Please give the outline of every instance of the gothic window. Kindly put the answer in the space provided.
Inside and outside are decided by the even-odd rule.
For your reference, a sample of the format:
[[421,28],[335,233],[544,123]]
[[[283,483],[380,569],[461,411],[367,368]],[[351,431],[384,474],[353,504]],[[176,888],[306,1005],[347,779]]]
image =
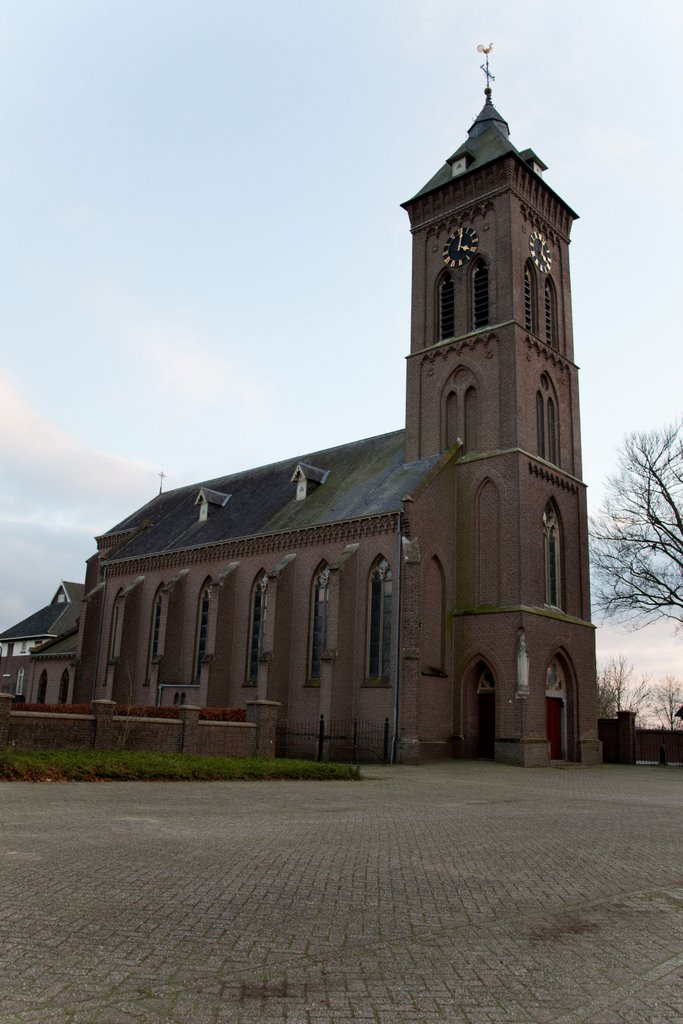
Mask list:
[[319,681],[321,677],[321,664],[322,654],[325,647],[326,637],[329,573],[329,566],[324,562],[316,574],[314,580],[311,598],[311,617],[309,679],[313,681]]
[[68,670],[65,669],[61,676],[58,700],[58,704],[66,704],[67,702],[68,695],[69,677]]
[[469,453],[477,450],[479,446],[478,428],[479,424],[478,419],[478,409],[477,392],[475,386],[470,386],[465,393],[463,453]]
[[455,308],[454,283],[450,272],[446,272],[443,276],[439,288],[439,341],[453,337],[455,333]]
[[392,593],[392,572],[386,559],[382,558],[375,566],[370,576],[369,641],[368,676],[372,679],[388,680],[390,672]]
[[548,450],[547,457],[550,462],[557,464],[556,418],[555,405],[551,396],[547,401],[547,434]]
[[548,277],[545,283],[545,342],[552,347],[557,348],[556,302],[552,283]]
[[536,392],[536,421],[537,443],[537,453],[541,458],[545,458],[545,402],[541,391]]
[[560,608],[560,546],[559,527],[556,510],[552,502],[548,502],[543,514],[544,549],[545,589],[545,603]]
[[43,704],[46,702],[47,680],[47,674],[46,670],[43,670],[40,676],[36,703]]
[[17,676],[15,694],[18,695],[23,695],[24,691],[25,671],[23,665],[18,671]]
[[257,580],[252,591],[249,650],[247,679],[249,683],[256,684],[258,677],[258,665],[261,652],[266,612],[267,590],[268,577],[262,573]]
[[473,315],[473,330],[489,325],[489,291],[488,268],[481,258],[475,265],[472,277]]
[[194,678],[199,679],[202,661],[205,655],[207,639],[210,597],[209,586],[207,585],[203,590],[200,597],[197,624],[195,654],[195,665]]
[[162,596],[160,591],[158,591],[153,605],[152,614],[150,640],[149,659],[151,663],[158,656],[159,648],[160,631],[162,604]]
[[118,658],[120,654],[121,642],[123,627],[123,621],[124,603],[125,599],[120,592],[115,600],[112,612],[111,630],[110,637],[110,659],[113,660]]
[[524,304],[525,326],[526,330],[530,332],[535,332],[535,295],[533,269],[527,261],[524,270]]

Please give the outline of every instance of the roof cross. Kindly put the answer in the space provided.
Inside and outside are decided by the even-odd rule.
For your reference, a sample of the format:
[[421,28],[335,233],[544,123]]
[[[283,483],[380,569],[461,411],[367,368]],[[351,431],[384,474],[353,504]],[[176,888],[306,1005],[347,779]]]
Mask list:
[[477,47],[477,52],[484,53],[485,55],[485,64],[481,64],[481,70],[483,70],[485,74],[487,82],[486,89],[487,94],[490,94],[491,90],[491,82],[496,79],[489,69],[489,55],[493,48],[493,43],[491,42],[486,46],[480,43]]

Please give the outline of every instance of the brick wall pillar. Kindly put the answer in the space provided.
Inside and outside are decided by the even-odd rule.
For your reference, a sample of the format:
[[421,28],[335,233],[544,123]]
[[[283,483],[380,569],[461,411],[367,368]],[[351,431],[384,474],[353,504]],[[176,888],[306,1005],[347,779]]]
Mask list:
[[114,736],[113,719],[115,707],[115,701],[106,699],[92,700],[91,707],[95,720],[94,725],[93,748],[106,750],[114,748]]
[[617,724],[618,737],[618,759],[620,764],[636,764],[636,737],[635,722],[636,716],[634,712],[630,711],[621,711],[617,713],[618,725]]
[[0,693],[0,751],[8,745],[9,736],[10,712],[13,700],[12,694]]
[[200,707],[185,704],[180,706],[179,713],[181,725],[179,741],[180,747],[180,752],[188,754],[195,754],[199,753],[199,715]]
[[246,701],[246,721],[256,725],[256,747],[255,756],[261,758],[274,758],[278,710],[281,705],[277,702],[264,700]]

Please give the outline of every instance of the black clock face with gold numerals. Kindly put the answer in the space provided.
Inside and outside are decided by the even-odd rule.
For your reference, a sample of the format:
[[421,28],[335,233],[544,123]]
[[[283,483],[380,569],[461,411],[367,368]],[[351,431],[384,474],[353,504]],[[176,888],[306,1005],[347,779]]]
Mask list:
[[477,232],[471,227],[459,227],[449,235],[448,240],[443,249],[443,263],[450,268],[455,268],[463,266],[474,256],[478,249],[479,240]]
[[537,231],[533,231],[529,237],[529,247],[531,256],[534,263],[538,269],[545,273],[549,272],[552,264],[552,257],[547,243],[543,235]]

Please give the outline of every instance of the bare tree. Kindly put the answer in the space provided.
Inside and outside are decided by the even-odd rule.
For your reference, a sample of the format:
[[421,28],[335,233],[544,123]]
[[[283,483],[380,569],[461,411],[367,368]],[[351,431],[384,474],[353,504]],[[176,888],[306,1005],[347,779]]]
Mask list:
[[651,695],[648,675],[637,676],[633,665],[627,661],[623,654],[612,657],[599,668],[597,679],[598,718],[614,718],[619,711],[629,710],[636,713],[636,717],[642,716],[650,705]]
[[679,629],[683,623],[683,419],[665,429],[627,435],[620,452],[618,473],[608,479],[608,491],[601,510],[591,523],[592,555],[595,606],[605,614],[625,619],[634,629],[661,618],[673,619]]
[[652,690],[651,697],[650,710],[656,718],[661,728],[668,729],[683,729],[683,720],[675,716],[676,712],[683,704],[683,681],[669,674],[662,678]]

